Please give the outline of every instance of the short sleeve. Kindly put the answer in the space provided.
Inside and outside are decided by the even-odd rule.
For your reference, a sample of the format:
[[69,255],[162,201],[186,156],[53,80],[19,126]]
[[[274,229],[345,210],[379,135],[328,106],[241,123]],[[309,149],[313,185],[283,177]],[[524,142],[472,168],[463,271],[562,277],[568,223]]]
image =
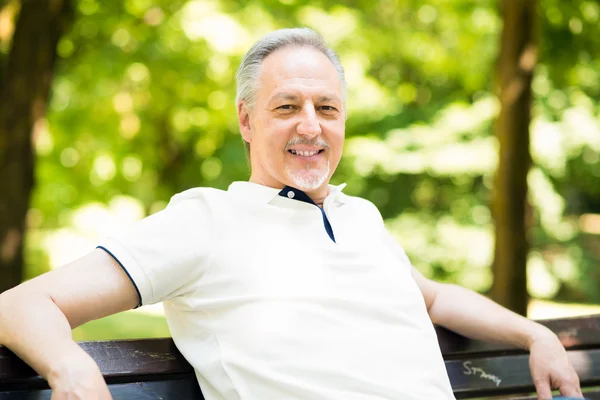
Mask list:
[[211,214],[201,190],[195,189],[174,196],[167,207],[163,210],[139,221],[125,231],[103,240],[98,247],[108,253],[120,264],[134,284],[140,298],[140,305],[153,304],[176,297],[192,290],[208,263],[212,237],[212,221]]

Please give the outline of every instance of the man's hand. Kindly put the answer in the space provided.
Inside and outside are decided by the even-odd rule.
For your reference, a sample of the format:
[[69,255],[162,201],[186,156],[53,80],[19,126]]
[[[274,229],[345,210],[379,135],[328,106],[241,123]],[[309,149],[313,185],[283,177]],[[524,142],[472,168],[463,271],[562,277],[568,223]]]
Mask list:
[[579,398],[583,398],[577,374],[569,362],[564,347],[556,336],[547,328],[512,312],[476,293],[458,286],[438,283],[425,278],[417,271],[413,269],[413,276],[423,295],[428,312],[432,322],[469,338],[506,344],[530,350],[530,369],[539,400],[552,399],[552,388],[560,389],[561,395]]
[[111,400],[112,397],[101,373],[96,363],[87,355],[82,357],[78,355],[77,359],[63,360],[48,376],[48,383],[52,390],[52,395],[51,400]]
[[567,357],[567,353],[559,340],[553,333],[538,337],[532,341],[529,348],[530,352],[530,357],[529,362],[532,378],[536,388],[538,400],[543,400],[552,399],[552,389],[559,389],[562,395],[577,398],[584,398],[581,390],[578,376]]

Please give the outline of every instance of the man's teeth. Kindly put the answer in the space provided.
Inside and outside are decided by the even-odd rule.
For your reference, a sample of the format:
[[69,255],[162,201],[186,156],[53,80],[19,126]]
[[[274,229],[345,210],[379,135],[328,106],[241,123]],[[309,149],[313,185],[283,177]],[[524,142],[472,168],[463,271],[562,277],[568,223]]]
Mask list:
[[292,154],[308,157],[315,155],[320,152],[318,150],[316,151],[306,151],[290,150]]

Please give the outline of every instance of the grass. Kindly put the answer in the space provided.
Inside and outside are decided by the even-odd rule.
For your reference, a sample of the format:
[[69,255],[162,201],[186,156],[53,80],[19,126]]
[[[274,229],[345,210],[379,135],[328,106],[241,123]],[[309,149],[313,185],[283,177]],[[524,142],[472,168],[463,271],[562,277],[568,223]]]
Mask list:
[[153,313],[147,313],[142,310],[129,311],[89,322],[73,330],[73,338],[77,341],[128,339],[166,337],[170,336],[167,324],[164,316]]

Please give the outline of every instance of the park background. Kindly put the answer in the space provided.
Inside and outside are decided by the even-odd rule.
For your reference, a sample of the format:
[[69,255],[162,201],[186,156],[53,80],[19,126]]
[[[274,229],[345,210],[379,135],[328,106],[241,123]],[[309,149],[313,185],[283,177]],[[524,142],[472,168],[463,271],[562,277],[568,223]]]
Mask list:
[[[236,120],[234,74],[243,54],[259,37],[277,28],[303,26],[314,28],[338,51],[345,69],[349,89],[347,135],[343,160],[331,183],[347,183],[346,193],[367,198],[379,208],[389,229],[403,246],[415,267],[430,278],[463,285],[493,298],[520,313],[538,318],[599,312],[600,296],[600,49],[600,5],[598,1],[522,0],[380,0],[328,1],[124,0],[1,0],[0,5],[0,292],[90,252],[101,238],[165,207],[173,194],[198,185],[226,189],[232,181],[248,179],[249,171]],[[144,308],[86,324],[75,331],[76,340],[164,336],[169,335],[159,307]]]

